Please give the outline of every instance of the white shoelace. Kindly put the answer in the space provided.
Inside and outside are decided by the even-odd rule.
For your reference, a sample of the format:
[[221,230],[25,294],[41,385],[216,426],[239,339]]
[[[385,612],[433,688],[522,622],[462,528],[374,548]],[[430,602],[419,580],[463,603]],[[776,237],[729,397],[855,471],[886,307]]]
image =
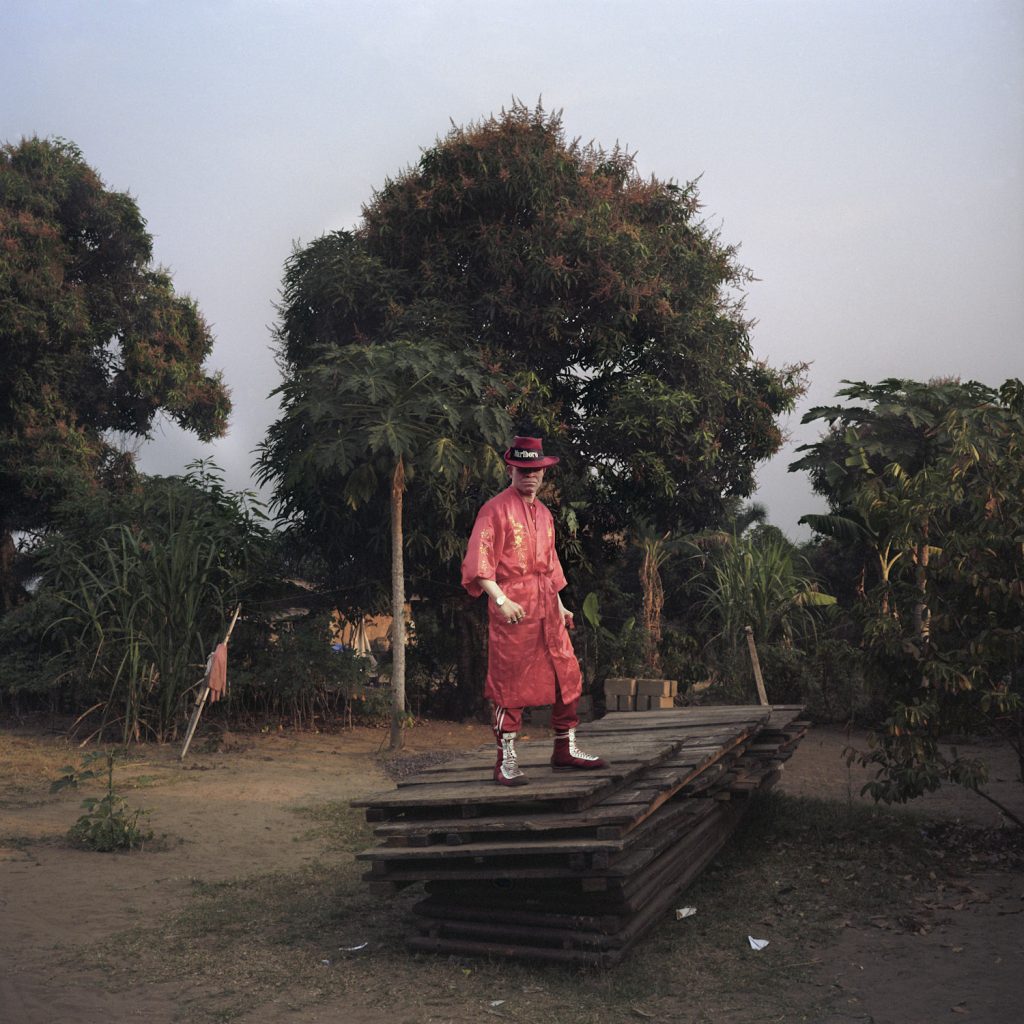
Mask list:
[[502,736],[501,742],[502,748],[502,756],[501,773],[505,778],[510,779],[523,775],[523,773],[518,767],[518,760],[514,744],[515,736]]
[[575,736],[575,729],[573,728],[568,731],[569,745],[569,752],[571,757],[582,760],[593,761],[600,760],[596,755],[591,755],[583,751],[576,745]]

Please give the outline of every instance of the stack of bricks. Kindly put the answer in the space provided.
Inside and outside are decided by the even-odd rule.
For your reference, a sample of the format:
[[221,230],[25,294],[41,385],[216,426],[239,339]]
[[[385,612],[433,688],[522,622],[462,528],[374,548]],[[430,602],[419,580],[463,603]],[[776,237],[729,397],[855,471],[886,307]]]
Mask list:
[[607,712],[635,710],[636,696],[636,678],[618,678],[606,678],[604,690]]
[[672,709],[678,689],[678,684],[676,680],[637,678],[636,711]]
[[606,680],[605,687],[606,710],[610,712],[619,711],[641,711],[669,709],[673,707],[679,686],[676,680],[614,677]]

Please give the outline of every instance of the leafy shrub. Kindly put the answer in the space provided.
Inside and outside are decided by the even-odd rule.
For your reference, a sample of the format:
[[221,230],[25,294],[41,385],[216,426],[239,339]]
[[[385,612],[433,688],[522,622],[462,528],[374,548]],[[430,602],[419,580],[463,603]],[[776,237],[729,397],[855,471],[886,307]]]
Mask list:
[[390,704],[390,692],[387,687],[373,685],[370,676],[370,662],[347,650],[332,649],[328,616],[311,615],[285,623],[250,623],[237,632],[232,644],[229,697],[225,712],[236,717],[250,716],[254,721],[272,720],[298,728],[317,727],[346,714],[374,720],[382,713],[386,717]]
[[56,624],[65,616],[66,608],[57,595],[49,591],[43,591],[33,598],[15,607],[0,619],[0,678],[2,685],[0,696],[11,698],[16,710],[22,702],[28,707],[44,698],[60,704],[62,685],[66,690],[68,677],[73,674],[74,665],[68,636]]

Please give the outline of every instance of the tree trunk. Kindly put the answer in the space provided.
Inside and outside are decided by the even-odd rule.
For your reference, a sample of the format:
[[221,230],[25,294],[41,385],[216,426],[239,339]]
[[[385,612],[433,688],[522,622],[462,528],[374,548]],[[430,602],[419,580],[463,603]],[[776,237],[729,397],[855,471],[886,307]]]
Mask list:
[[394,751],[401,749],[404,743],[403,724],[405,713],[405,651],[406,637],[404,607],[405,599],[402,515],[403,517],[404,463],[400,456],[395,468],[391,489],[392,594],[392,707],[390,749]]
[[915,580],[918,593],[918,600],[914,608],[914,626],[916,639],[923,655],[929,641],[930,635],[930,610],[927,602],[928,598],[927,589],[927,577],[929,562],[929,546],[928,527],[926,523],[923,531],[924,543],[917,545],[915,555]]
[[483,694],[487,671],[487,613],[485,604],[464,594],[453,600],[454,629],[456,633],[457,647],[456,684],[454,693],[447,695],[443,705],[447,714],[458,719],[469,717],[480,718],[483,706]]
[[24,593],[14,577],[14,564],[16,556],[16,548],[12,533],[5,530],[0,538],[0,612],[5,613],[14,608]]
[[644,543],[643,547],[644,555],[640,573],[643,595],[645,666],[651,676],[656,676],[661,673],[660,645],[662,637],[661,628],[661,614],[664,603],[664,594],[659,568],[660,542],[655,540]]

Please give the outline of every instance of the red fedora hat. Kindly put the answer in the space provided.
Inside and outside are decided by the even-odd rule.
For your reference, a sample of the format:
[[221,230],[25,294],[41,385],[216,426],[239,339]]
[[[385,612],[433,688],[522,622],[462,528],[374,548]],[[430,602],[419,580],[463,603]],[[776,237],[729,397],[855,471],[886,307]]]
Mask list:
[[505,452],[503,457],[506,464],[522,469],[536,469],[545,468],[556,464],[560,461],[557,456],[544,456],[542,438],[516,436],[513,440],[511,447]]

